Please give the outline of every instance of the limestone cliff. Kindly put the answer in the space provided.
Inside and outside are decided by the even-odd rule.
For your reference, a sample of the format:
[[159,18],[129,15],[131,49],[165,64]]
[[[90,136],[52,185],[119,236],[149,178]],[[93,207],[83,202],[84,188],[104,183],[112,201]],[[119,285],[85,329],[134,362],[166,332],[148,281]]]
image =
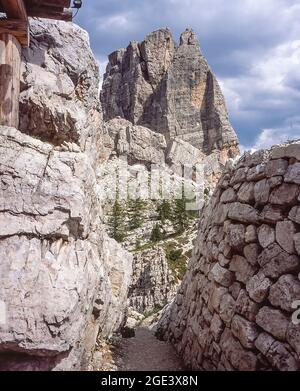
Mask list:
[[177,287],[176,280],[170,269],[163,249],[159,247],[154,247],[153,249],[142,252],[139,252],[134,255],[133,268],[134,272],[129,291],[129,306],[142,314],[148,311],[151,311],[162,308],[173,299]]
[[216,150],[224,150],[229,157],[237,156],[238,151],[236,135],[230,124],[223,95],[218,83],[200,49],[198,41],[193,31],[188,28],[181,36],[179,45],[175,44],[170,29],[161,29],[148,35],[143,42],[131,42],[127,48],[118,50],[109,56],[109,63],[105,74],[101,99],[105,121],[121,116],[136,125],[142,125],[165,135],[167,140],[178,138],[191,144],[207,155]]
[[[225,101],[217,81],[201,52],[198,41],[192,30],[186,30],[181,36],[179,46],[175,43],[169,29],[161,29],[148,35],[142,43],[131,42],[127,48],[118,50],[110,55],[100,96],[105,124],[103,139],[105,156],[108,161],[99,169],[98,182],[102,193],[108,188],[110,183],[115,184],[111,177],[119,160],[127,160],[129,166],[127,171],[122,170],[122,177],[128,179],[129,187],[142,188],[142,194],[136,194],[139,198],[147,197],[148,216],[138,229],[133,229],[127,223],[123,244],[132,251],[137,251],[133,282],[130,289],[130,302],[134,309],[142,312],[166,303],[174,295],[174,290],[169,282],[167,264],[159,270],[155,262],[164,257],[169,258],[169,266],[180,265],[181,275],[193,243],[187,237],[194,237],[195,230],[186,229],[185,235],[172,227],[176,222],[160,218],[158,212],[159,202],[152,202],[158,199],[157,194],[153,194],[153,186],[147,189],[150,178],[159,176],[163,187],[157,190],[169,200],[168,208],[175,210],[174,206],[182,194],[182,185],[191,189],[190,199],[194,198],[203,199],[204,191],[209,192],[213,189],[221,174],[228,159],[235,156],[239,153],[237,138],[229,122]],[[159,243],[161,253],[152,265],[150,261],[157,242],[151,242],[151,234],[156,224],[163,233]],[[130,184],[136,178],[144,178],[139,186]],[[108,215],[113,208],[113,202],[106,202]],[[122,205],[123,213],[128,209],[124,201]],[[108,193],[112,194],[116,191],[112,187]],[[197,177],[203,168],[203,177]],[[125,213],[123,220],[131,218]],[[156,174],[151,169],[155,165]],[[182,245],[187,240],[188,245]],[[154,289],[155,282],[158,286]],[[194,220],[198,218],[196,213]]]
[[102,227],[102,209],[97,192],[95,168],[100,160],[102,116],[97,95],[99,82],[97,66],[89,46],[87,34],[77,26],[68,23],[33,20],[31,24],[31,47],[22,53],[23,60],[20,129],[0,127],[0,252],[1,256],[0,273],[0,295],[2,314],[0,328],[0,369],[19,370],[44,370],[85,369],[92,355],[97,335],[108,335],[117,329],[123,321],[128,289],[131,277],[132,257],[113,240],[107,237]]
[[253,154],[247,153],[234,165],[229,164],[199,222],[199,231],[193,255],[189,265],[187,274],[173,302],[166,311],[160,322],[158,333],[161,337],[171,341],[188,366],[198,370],[270,370],[291,371],[299,370],[300,362],[300,344],[299,321],[296,311],[299,304],[300,294],[299,272],[300,268],[300,224],[299,206],[300,196],[300,143],[296,142],[274,147],[268,151],[258,151]]

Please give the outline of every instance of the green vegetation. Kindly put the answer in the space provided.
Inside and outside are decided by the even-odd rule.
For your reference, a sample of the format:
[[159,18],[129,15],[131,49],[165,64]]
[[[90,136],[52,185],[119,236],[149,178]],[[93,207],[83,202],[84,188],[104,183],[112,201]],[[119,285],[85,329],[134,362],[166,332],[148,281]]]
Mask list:
[[178,260],[182,255],[183,251],[182,249],[173,249],[169,251],[167,255],[170,262],[174,262]]
[[151,241],[154,242],[158,242],[166,238],[162,230],[161,224],[157,223],[156,224],[153,228],[151,234]]
[[141,227],[143,225],[144,221],[144,212],[147,206],[147,203],[143,200],[139,198],[140,199],[133,200],[129,200],[127,204],[127,212],[129,216],[129,228],[130,230],[134,230]]
[[168,242],[164,247],[169,267],[171,270],[174,276],[181,280],[182,280],[187,271],[186,263],[188,259],[186,255],[187,254],[183,254],[183,250],[177,248],[178,244],[175,242]]
[[124,241],[126,237],[125,216],[125,211],[120,202],[116,199],[113,206],[111,214],[108,221],[109,232],[110,236],[120,243]]
[[[119,200],[119,192],[117,187],[116,201],[112,204],[107,223],[109,228],[109,232],[110,236],[119,242],[123,242],[128,236],[128,232],[133,231],[141,227],[145,224],[147,208],[151,210],[156,204],[156,211],[159,219],[153,227],[150,238],[149,243],[142,244],[141,240],[137,239],[134,247],[134,251],[142,251],[151,248],[156,244],[174,236],[182,245],[188,243],[188,238],[182,235],[193,225],[193,221],[198,218],[198,211],[191,211],[187,210],[187,203],[193,203],[193,200],[188,200],[185,196],[182,190],[182,198],[169,200],[153,201],[153,204],[140,198],[123,202]],[[180,257],[177,253],[179,259]]]
[[170,202],[166,200],[164,200],[158,205],[157,210],[160,222],[161,221],[162,224],[165,224],[166,220],[172,220],[173,215],[172,210],[172,208]]
[[160,311],[162,310],[163,306],[156,305],[152,310],[145,311],[144,314],[145,318],[149,318],[151,316],[156,314]]
[[137,252],[141,252],[152,248],[156,245],[152,242],[151,242],[144,244],[139,246],[138,248],[137,245],[134,251]]
[[141,240],[139,239],[137,239],[135,245],[135,251],[140,251],[141,247],[142,247],[141,242]]
[[204,191],[204,200],[207,201],[208,201],[210,193],[210,189],[209,188],[205,188]]
[[173,224],[177,234],[182,234],[188,226],[189,221],[189,217],[187,212],[186,209],[186,202],[185,198],[180,198],[182,199],[176,199],[175,202],[173,216]]

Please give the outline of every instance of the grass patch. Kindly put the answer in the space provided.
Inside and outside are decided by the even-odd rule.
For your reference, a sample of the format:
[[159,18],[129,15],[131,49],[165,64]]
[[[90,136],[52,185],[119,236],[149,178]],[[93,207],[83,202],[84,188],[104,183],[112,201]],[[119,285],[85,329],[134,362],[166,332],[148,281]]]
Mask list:
[[152,242],[148,243],[147,243],[143,245],[136,246],[135,250],[133,251],[136,252],[142,252],[146,250],[154,248],[156,245],[156,243],[150,243]]
[[149,317],[154,315],[158,313],[158,312],[162,310],[163,306],[156,306],[152,309],[144,312],[144,314],[145,318],[149,318]]
[[191,249],[184,254],[189,260],[192,256],[192,254],[193,250]]
[[182,280],[187,271],[187,267],[186,263],[188,259],[188,258],[185,253],[184,255],[182,249],[178,248],[178,244],[174,242],[168,242],[164,247],[168,264],[169,267],[172,272],[172,273],[177,279]]

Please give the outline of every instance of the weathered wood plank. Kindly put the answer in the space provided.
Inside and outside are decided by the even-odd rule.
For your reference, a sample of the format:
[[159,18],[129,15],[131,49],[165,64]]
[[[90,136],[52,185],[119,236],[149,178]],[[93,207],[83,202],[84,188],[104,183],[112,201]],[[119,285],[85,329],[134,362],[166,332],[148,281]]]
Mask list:
[[[24,19],[13,15],[20,15],[20,12],[16,11],[16,9],[11,7],[12,1],[23,1],[28,16],[28,10],[33,13],[42,13],[41,9],[46,10],[44,11],[49,12],[52,14],[58,13],[62,13],[64,19],[65,15],[64,8],[69,9],[71,6],[71,0],[4,0],[0,0],[0,12],[7,12],[8,11],[7,15],[11,18]],[[67,19],[68,18],[71,11],[69,10]],[[34,14],[29,16],[35,16]],[[8,9],[7,7],[8,4]],[[3,1],[3,5],[2,2]]]
[[3,7],[6,13],[8,18],[18,19],[27,20],[27,14],[25,5],[23,0],[1,0],[2,7]]
[[17,38],[17,39],[23,47],[28,47],[29,45],[29,27],[28,23],[24,20],[16,19],[3,19],[5,20],[0,20],[0,34],[6,34],[4,33],[10,34]]
[[71,9],[63,9],[61,10],[56,8],[46,7],[38,7],[32,6],[34,7],[29,7],[27,8],[28,16],[35,17],[54,19],[68,21],[72,21],[73,17],[73,14]]
[[71,0],[24,0],[26,6],[32,7],[33,5],[41,7],[48,6],[59,8],[70,8],[71,6]]
[[20,44],[16,38],[10,34],[4,33],[0,35],[0,125],[18,127],[19,123],[19,106],[20,84],[21,51]]

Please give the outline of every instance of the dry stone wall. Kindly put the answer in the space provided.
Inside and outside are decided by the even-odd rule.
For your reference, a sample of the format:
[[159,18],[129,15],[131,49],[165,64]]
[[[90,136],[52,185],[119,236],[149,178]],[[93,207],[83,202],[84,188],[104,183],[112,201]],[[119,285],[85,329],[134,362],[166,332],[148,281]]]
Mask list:
[[227,371],[228,370],[299,370],[300,360],[300,326],[295,320],[295,302],[300,299],[300,283],[299,279],[300,263],[300,142],[273,147],[270,151],[258,151],[253,154],[247,153],[234,165],[229,164],[200,220],[198,237],[187,275],[173,302],[164,313],[158,328],[158,335],[165,339],[171,340],[179,353],[187,364],[194,369]]

